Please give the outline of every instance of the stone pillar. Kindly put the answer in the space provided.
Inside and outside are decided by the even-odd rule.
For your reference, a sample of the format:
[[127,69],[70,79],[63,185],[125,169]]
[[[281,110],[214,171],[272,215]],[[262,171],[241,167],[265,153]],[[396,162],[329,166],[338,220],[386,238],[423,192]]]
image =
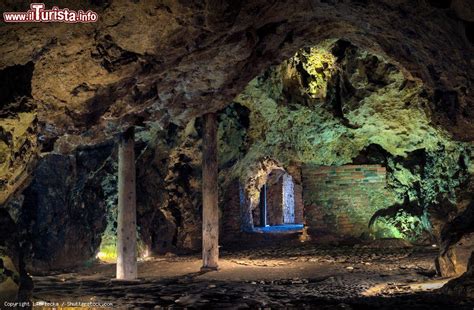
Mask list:
[[217,148],[217,115],[214,113],[209,113],[204,116],[203,138],[202,179],[203,211],[202,224],[202,229],[203,265],[201,270],[205,271],[218,269],[218,257],[219,253],[218,244],[219,221],[218,204],[218,171]]
[[136,176],[134,146],[134,131],[133,127],[122,133],[119,140],[118,155],[118,217],[117,221],[118,225],[117,230],[117,261],[116,278],[120,280],[133,280],[137,278],[137,267],[136,222],[136,184],[135,180]]

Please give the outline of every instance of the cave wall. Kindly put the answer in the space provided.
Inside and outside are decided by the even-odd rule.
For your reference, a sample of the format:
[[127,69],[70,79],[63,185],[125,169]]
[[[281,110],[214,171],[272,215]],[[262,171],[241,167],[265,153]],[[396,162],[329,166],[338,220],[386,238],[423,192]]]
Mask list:
[[[472,235],[474,231],[474,202],[471,202],[464,210],[444,227],[442,235],[442,240],[440,254],[436,262],[436,264],[439,274],[447,276],[459,276],[446,284],[442,289],[443,292],[451,295],[474,298],[474,251],[472,247],[464,248],[458,244],[467,241],[466,235]],[[470,256],[466,267],[465,267],[463,258]],[[465,268],[467,269],[465,273],[460,276],[459,275]],[[462,253],[461,258],[456,256]]]
[[48,154],[40,158],[32,180],[28,187],[16,199],[6,206],[15,219],[21,244],[24,261],[29,271],[43,271],[51,269],[62,269],[82,264],[94,257],[101,241],[101,237],[106,225],[106,198],[100,183],[111,168],[105,166],[111,163],[108,160],[114,148],[113,144],[106,143],[90,148],[79,148],[72,155]]
[[9,238],[2,238],[0,241],[0,302],[17,300],[19,292],[20,286],[20,246],[15,223],[8,213],[4,209],[0,209],[0,234],[3,236],[9,236]]
[[[387,170],[386,187],[391,203],[379,203],[378,208],[385,208],[397,203],[399,212],[391,212],[394,208],[377,213],[394,232],[392,237],[400,236],[415,240],[420,237],[426,241],[439,238],[440,230],[447,220],[438,214],[436,210],[455,208],[460,199],[460,192],[467,191],[463,186],[469,175],[468,168],[473,147],[468,143],[455,141],[447,133],[432,122],[432,112],[424,92],[424,84],[409,79],[390,59],[363,50],[344,40],[326,42],[317,46],[301,50],[293,57],[279,65],[272,67],[250,82],[244,92],[235,98],[235,102],[250,109],[249,144],[248,152],[233,168],[233,172],[240,177],[250,196],[256,197],[258,193],[254,185],[258,177],[258,164],[268,158],[275,160],[277,166],[289,165],[293,160],[303,165],[324,166],[339,166],[356,163],[382,164]],[[416,233],[405,232],[401,234],[394,229],[412,223],[418,228]],[[392,221],[389,217],[398,217]]]
[[31,81],[34,68],[33,61],[22,65],[16,65],[0,70],[0,186],[0,205],[5,204],[12,195],[19,191],[23,190],[25,185],[30,178],[31,171],[34,167],[35,157],[38,146],[37,135],[37,123],[36,102],[32,99],[31,90]]
[[474,232],[474,201],[471,201],[467,206],[444,225],[441,233],[440,242],[441,240],[440,254],[436,261],[438,272],[443,276],[458,276],[466,270],[467,266],[468,258],[474,250],[474,243],[472,239],[472,236]]
[[[196,118],[206,112],[222,109],[238,94],[234,104],[220,115],[219,148],[221,194],[230,182],[238,178],[246,205],[254,209],[268,158],[272,167],[287,167],[292,160],[317,165],[348,165],[372,144],[384,149],[388,185],[400,202],[408,197],[407,207],[423,208],[440,219],[432,231],[440,231],[444,223],[463,211],[461,202],[470,148],[459,141],[473,141],[472,67],[470,60],[472,52],[469,1],[454,1],[444,9],[435,8],[426,1],[309,1],[249,2],[224,1],[203,7],[198,1],[95,1],[90,5],[102,16],[98,24],[78,25],[48,24],[9,25],[0,28],[3,55],[0,61],[2,97],[0,128],[0,202],[17,221],[23,205],[32,200],[20,194],[32,180],[26,196],[33,197],[42,189],[54,189],[37,210],[29,207],[24,228],[50,240],[44,243],[56,246],[59,254],[67,242],[60,238],[75,238],[50,218],[49,209],[61,215],[69,209],[80,224],[71,230],[87,227],[82,218],[93,214],[97,225],[94,236],[84,235],[88,255],[93,255],[103,224],[113,228],[113,167],[94,178],[96,193],[92,193],[84,214],[77,214],[81,204],[71,193],[82,193],[83,176],[72,173],[77,166],[69,156],[78,146],[93,145],[134,124],[153,123],[159,130],[155,140],[166,142],[150,145],[138,160],[139,175],[144,181],[139,186],[140,235],[143,242],[157,252],[195,249],[200,246],[199,123]],[[51,176],[51,180],[38,180],[34,175],[47,174],[47,159],[54,156],[67,176]],[[14,1],[5,1],[0,4],[4,10],[19,10],[23,7]],[[34,251],[45,251],[31,233],[28,243]],[[43,155],[46,160],[33,170],[40,153],[54,150],[60,154]],[[40,229],[50,223],[59,236],[48,236]],[[107,201],[98,214],[88,206],[102,203],[94,200]],[[298,55],[268,71],[267,67],[292,56],[299,49]],[[61,255],[51,258],[67,266],[68,260]],[[80,9],[78,2],[65,1],[64,5]],[[37,217],[40,223],[35,226],[28,219]],[[20,76],[20,80],[9,82],[10,76]],[[444,210],[452,210],[450,216],[443,218]],[[344,38],[342,43],[333,44],[335,38]]]
[[[439,201],[450,200],[456,202],[456,190],[463,181],[468,164],[469,147],[452,140],[444,131],[431,125],[420,84],[407,81],[405,76],[390,61],[344,42],[328,41],[318,47],[302,50],[293,58],[269,69],[252,81],[234,103],[219,112],[219,163],[220,205],[225,223],[226,213],[236,215],[238,208],[242,219],[240,224],[230,221],[228,230],[230,235],[236,235],[237,227],[241,230],[250,230],[247,210],[256,210],[260,186],[266,182],[268,173],[273,169],[286,169],[293,177],[296,190],[303,190],[298,169],[301,164],[337,166],[352,163],[365,152],[388,167],[387,186],[400,202],[408,196],[413,205],[437,205]],[[146,251],[156,253],[197,251],[200,247],[201,199],[200,187],[201,163],[201,118],[195,118],[184,126],[170,125],[166,128],[151,122],[137,132],[138,220],[140,241]],[[63,180],[60,175],[50,179],[62,185],[57,187],[63,193],[45,197],[44,207],[29,212],[34,214],[50,207],[46,202],[61,199],[70,206],[61,207],[55,202],[51,208],[60,213],[66,208],[76,208],[77,201],[70,202],[69,195],[80,197],[84,175],[92,176],[92,184],[101,188],[96,197],[101,205],[98,211],[90,211],[102,224],[95,230],[89,230],[95,236],[85,236],[89,250],[77,256],[76,264],[80,264],[93,257],[101,240],[110,239],[114,244],[115,181],[116,158],[111,158],[100,173],[95,173],[100,164],[77,168],[74,157],[66,154],[74,149],[74,138],[61,138],[54,143],[53,154],[47,155],[65,163],[64,174],[70,170],[82,171],[80,177]],[[58,256],[40,266],[65,265],[66,241],[75,239],[59,229],[61,238],[50,236],[45,244],[55,248]],[[55,187],[57,185],[34,181],[30,188]],[[241,190],[229,189],[231,182],[241,183]],[[36,231],[35,225],[25,224],[29,231]],[[303,218],[303,209],[298,207],[298,218]],[[238,195],[227,201],[229,191]],[[46,247],[32,247],[34,253]],[[47,173],[47,164],[38,173]],[[35,190],[25,192],[34,197]],[[337,52],[344,46],[344,53]],[[45,216],[45,223],[52,222]]]

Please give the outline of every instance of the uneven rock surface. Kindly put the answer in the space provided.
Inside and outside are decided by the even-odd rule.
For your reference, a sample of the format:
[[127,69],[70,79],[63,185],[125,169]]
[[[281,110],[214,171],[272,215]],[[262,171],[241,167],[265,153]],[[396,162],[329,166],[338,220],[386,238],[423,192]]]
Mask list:
[[250,199],[258,202],[259,190],[270,170],[276,168],[290,168],[294,162],[319,166],[341,165],[355,163],[376,163],[387,167],[387,177],[390,190],[382,194],[372,193],[370,199],[376,201],[380,210],[407,200],[412,212],[426,218],[432,216],[422,210],[446,203],[446,209],[457,203],[456,192],[469,177],[468,166],[472,151],[470,144],[453,140],[445,131],[433,126],[429,104],[423,93],[423,85],[406,77],[394,61],[359,48],[346,41],[325,41],[318,46],[300,50],[293,57],[279,65],[272,67],[251,81],[235,101],[250,111],[247,138],[248,149],[232,169],[235,176],[240,178]]
[[[388,208],[382,216],[390,217],[400,209],[410,209],[422,222],[425,241],[441,241],[446,251],[452,244],[449,230],[443,225],[456,219],[472,201],[473,149],[474,132],[472,4],[467,0],[439,1],[378,0],[296,1],[149,1],[107,0],[88,3],[66,0],[60,5],[74,9],[91,8],[99,13],[99,23],[73,25],[50,23],[4,24],[0,26],[0,210],[6,209],[15,226],[11,231],[27,241],[21,245],[26,263],[34,269],[62,268],[85,263],[97,253],[101,241],[114,234],[115,174],[112,140],[115,134],[134,124],[139,130],[137,147],[138,187],[139,236],[147,250],[155,253],[193,251],[200,247],[200,116],[209,111],[220,111],[219,146],[221,193],[225,193],[232,182],[242,183],[249,224],[252,210],[257,205],[259,188],[273,168],[293,169],[300,164],[339,165],[355,162],[373,162],[386,164],[394,208]],[[0,234],[3,255],[11,259],[17,273],[21,273],[18,244]],[[0,5],[1,11],[22,11],[29,8],[12,0],[4,0]],[[453,233],[461,237],[468,230],[454,228]],[[1,277],[0,286],[10,280],[11,276]],[[461,279],[472,279],[469,273]]]
[[[471,18],[460,12],[466,1],[455,1],[452,8],[421,1],[415,4],[411,1],[296,1],[237,3],[233,1],[213,2],[206,5],[196,2],[114,0],[94,2],[90,8],[96,10],[100,17],[98,23],[71,25],[51,23],[9,24],[1,27],[2,55],[0,67],[4,76],[19,66],[24,66],[22,77],[32,88],[12,89],[6,103],[13,102],[23,95],[35,104],[34,115],[38,120],[40,140],[47,141],[58,139],[67,144],[77,145],[102,140],[130,124],[151,121],[166,127],[169,123],[184,125],[194,117],[210,110],[217,110],[228,104],[263,69],[290,56],[303,46],[315,45],[326,39],[344,38],[355,45],[396,61],[409,81],[415,82],[422,81],[434,121],[463,141],[473,139],[472,110],[472,46],[468,39],[471,35],[465,24]],[[2,11],[27,10],[13,1],[2,1]],[[21,182],[2,171],[2,178],[12,190]],[[30,161],[29,156],[22,156],[22,162],[15,160],[17,170],[24,171]],[[82,8],[83,4],[66,0],[62,5],[75,9]]]
[[16,299],[18,295],[20,284],[20,262],[19,258],[20,249],[18,236],[14,222],[5,210],[0,210],[0,214],[1,234],[5,236],[9,236],[9,238],[2,238],[0,245],[0,301],[2,302]]
[[451,281],[444,287],[443,286],[443,291],[448,294],[459,297],[465,297],[474,298],[474,255],[471,253],[471,257],[468,263],[467,271],[463,275],[458,278]]
[[30,178],[29,175],[34,166],[35,160],[35,156],[38,150],[37,139],[37,119],[35,110],[36,106],[31,97],[31,80],[34,68],[34,64],[31,61],[23,65],[15,65],[2,70],[0,74],[1,91],[0,102],[1,102],[0,117],[0,205],[5,203],[10,196],[17,191],[21,191]]
[[474,247],[474,242],[473,238],[472,233],[464,235],[457,243],[451,244],[447,251],[441,254],[437,261],[439,265],[439,270],[441,275],[449,277],[455,276],[459,276],[467,271],[469,259],[472,254]]
[[158,257],[139,264],[141,281],[133,283],[110,282],[109,277],[113,270],[114,265],[98,265],[88,270],[45,277],[35,277],[36,287],[32,297],[34,302],[49,300],[64,301],[92,301],[97,303],[146,308],[169,307],[216,308],[295,307],[309,309],[316,307],[324,309],[352,309],[362,307],[366,309],[409,309],[413,307],[424,309],[445,309],[451,307],[458,309],[471,309],[474,300],[464,299],[455,300],[444,294],[434,294],[434,290],[444,283],[433,278],[435,273],[432,259],[437,249],[423,248],[406,248],[380,249],[357,247],[322,248],[310,245],[274,246],[267,244],[267,248],[225,251],[221,261],[222,271],[207,273],[199,273],[200,262],[198,257]]
[[[460,277],[450,282],[445,289],[446,292],[461,296],[474,296],[474,279],[473,275],[474,259],[471,237],[474,229],[474,205],[472,202],[461,214],[445,226],[443,233],[442,245],[440,255],[437,259],[437,268],[440,274],[447,276],[459,276],[462,272],[467,271]],[[468,245],[464,246],[465,242]]]
[[113,149],[113,144],[109,143],[89,149],[85,148],[77,149],[72,155],[48,154],[40,159],[31,183],[14,202],[8,205],[8,210],[15,220],[18,237],[21,241],[23,257],[29,270],[44,271],[54,268],[58,269],[74,266],[79,262],[85,262],[94,256],[101,239],[101,233],[104,229],[106,224],[106,209],[105,196],[100,183],[105,174],[107,162]]

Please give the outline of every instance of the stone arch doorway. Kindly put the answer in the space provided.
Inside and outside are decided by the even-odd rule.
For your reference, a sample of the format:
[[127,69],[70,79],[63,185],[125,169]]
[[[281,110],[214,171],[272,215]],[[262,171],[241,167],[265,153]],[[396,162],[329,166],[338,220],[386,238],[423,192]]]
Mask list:
[[252,211],[252,218],[254,226],[257,231],[272,232],[294,230],[298,230],[303,228],[303,207],[302,203],[298,203],[301,199],[302,194],[299,187],[295,185],[295,180],[287,171],[282,168],[275,168],[268,173],[266,183],[261,186],[260,191],[260,195],[258,205]]

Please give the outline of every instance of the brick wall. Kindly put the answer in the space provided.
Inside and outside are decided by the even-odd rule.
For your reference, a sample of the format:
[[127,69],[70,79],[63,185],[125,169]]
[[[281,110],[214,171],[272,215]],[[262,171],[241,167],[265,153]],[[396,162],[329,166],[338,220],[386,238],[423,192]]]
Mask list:
[[280,176],[277,182],[271,184],[267,184],[267,225],[279,225],[283,223],[283,203],[282,199],[283,195],[282,186],[282,177]]
[[303,197],[305,209],[305,218],[309,233],[316,237],[323,235],[334,235],[340,237],[358,237],[368,232],[368,222],[376,211],[387,207],[393,203],[386,189],[386,168],[380,165],[350,165],[335,167],[306,165],[302,168],[303,190]]
[[258,206],[252,210],[252,220],[254,227],[259,227],[260,225],[260,205],[256,205]]
[[295,211],[295,223],[302,224],[304,221],[304,213],[303,192],[303,188],[301,184],[302,183],[295,183],[294,186],[294,191]]
[[245,202],[242,201],[242,195],[240,185],[238,181],[233,181],[226,190],[223,196],[223,199],[221,203],[221,209],[222,211],[220,223],[220,238],[222,242],[225,242],[235,240],[240,235],[241,227],[241,204]]

